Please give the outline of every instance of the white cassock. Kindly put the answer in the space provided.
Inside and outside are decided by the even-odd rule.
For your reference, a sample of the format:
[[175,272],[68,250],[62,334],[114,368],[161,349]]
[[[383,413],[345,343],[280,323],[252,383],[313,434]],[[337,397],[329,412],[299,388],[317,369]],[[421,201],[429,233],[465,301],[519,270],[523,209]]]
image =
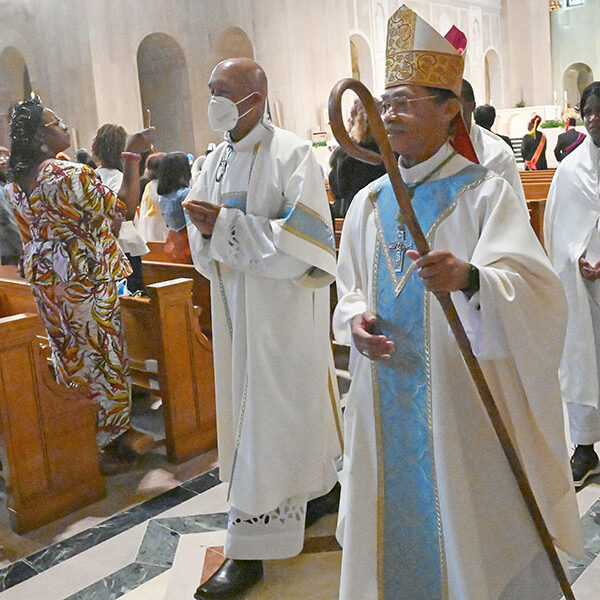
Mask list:
[[[515,441],[541,510],[558,545],[571,554],[580,552],[579,523],[566,446],[557,370],[565,329],[565,304],[560,284],[530,226],[525,206],[505,180],[486,170],[484,178],[461,189],[455,197],[453,210],[442,220],[430,239],[432,249],[445,249],[480,268],[480,290],[468,302],[462,291],[451,294],[511,437]],[[424,322],[429,322],[431,406],[430,434],[432,441],[445,573],[444,585],[447,600],[547,600],[558,589],[513,476],[462,359],[440,307],[430,293]],[[378,516],[381,512],[378,472],[380,465],[374,411],[374,363],[359,354],[347,402],[344,433],[345,447],[338,538],[343,547],[340,600],[384,600],[378,591],[378,553],[382,551]],[[373,308],[376,294],[375,251],[378,233],[373,205],[367,187],[356,196],[344,221],[337,273],[339,303],[334,314],[334,332],[340,343],[351,344],[350,320],[356,315]],[[446,144],[428,161],[401,171],[406,184],[419,182],[451,154],[451,148]],[[471,163],[456,154],[430,181],[453,177]]]
[[154,242],[162,242],[166,241],[168,233],[168,229],[160,209],[157,189],[159,180],[155,179],[148,182],[143,192],[138,214],[134,220],[134,224],[142,237],[147,241]]
[[341,431],[336,400],[337,391],[329,335],[329,286],[335,274],[334,238],[322,173],[308,143],[262,119],[240,142],[223,142],[207,158],[198,181],[187,198],[225,205],[220,212],[211,238],[206,240],[192,224],[187,225],[194,266],[211,281],[211,293],[220,477],[229,484],[230,519],[225,553],[229,558],[250,559],[280,558],[297,554],[302,550],[306,500],[330,490],[336,480],[333,459],[340,454]]
[[568,311],[567,333],[560,368],[560,377],[563,399],[567,402],[572,440],[575,444],[592,444],[600,440],[600,412],[599,408],[600,392],[599,378],[600,368],[600,281],[588,282],[581,277],[578,261],[591,245],[598,245],[598,221],[600,214],[600,151],[589,135],[578,148],[561,161],[552,182],[547,202],[544,220],[545,245],[554,267],[560,278],[567,297]]
[[[127,220],[122,222],[119,231],[118,242],[123,252],[135,257],[147,254],[149,250],[145,240],[136,227],[133,220]],[[117,169],[112,169],[104,167],[98,167],[95,172],[100,176],[101,181],[115,193],[117,195],[122,185],[123,173]]]
[[520,176],[515,156],[513,152],[504,141],[492,132],[480,126],[473,122],[469,134],[479,161],[479,163],[504,178],[511,184],[516,194],[524,203],[526,202],[523,185]]

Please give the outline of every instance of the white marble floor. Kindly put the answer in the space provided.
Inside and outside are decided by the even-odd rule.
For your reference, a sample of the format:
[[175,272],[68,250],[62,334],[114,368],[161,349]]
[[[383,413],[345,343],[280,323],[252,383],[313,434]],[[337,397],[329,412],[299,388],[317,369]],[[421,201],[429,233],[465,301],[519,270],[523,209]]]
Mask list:
[[[109,497],[98,505],[93,505],[26,536],[17,536],[0,523],[0,541],[5,563],[0,563],[0,600],[28,600],[43,595],[44,600],[110,600],[120,598],[129,600],[192,600],[194,591],[221,563],[226,519],[226,486],[220,483],[214,470],[216,455],[212,453],[176,467],[168,464],[158,456],[148,458],[137,473],[109,479]],[[264,580],[239,600],[337,600],[341,552],[334,539],[335,515],[330,515],[309,529],[303,554],[293,559],[266,562]],[[570,575],[577,600],[600,600],[600,476],[596,476],[577,496],[586,546],[586,560],[570,561]]]
[[[116,598],[128,600],[173,600],[192,599],[194,590],[221,562],[227,509],[225,484],[219,484],[214,472],[192,480],[153,506],[146,503],[123,513],[116,522],[110,520],[63,542],[63,548],[50,547],[42,555],[26,558],[24,562],[39,570],[38,574],[6,589],[0,595],[1,600],[27,600],[38,596],[43,591],[44,600],[106,600]],[[334,540],[335,514],[323,519],[307,531],[307,541],[303,553],[292,560],[267,562],[262,582],[243,597],[247,600],[336,600],[337,594],[341,553]],[[578,493],[580,513],[587,524],[584,529],[588,559],[573,587],[577,600],[599,600],[600,591],[600,477]]]

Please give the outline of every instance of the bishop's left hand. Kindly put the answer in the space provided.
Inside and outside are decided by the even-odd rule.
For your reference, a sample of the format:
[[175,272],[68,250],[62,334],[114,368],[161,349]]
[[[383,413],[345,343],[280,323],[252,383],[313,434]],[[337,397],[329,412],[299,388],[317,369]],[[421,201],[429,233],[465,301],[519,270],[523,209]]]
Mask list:
[[417,272],[427,290],[434,292],[442,291],[449,292],[457,291],[468,285],[468,280],[470,268],[469,263],[462,261],[448,251],[442,250],[434,250],[421,257],[418,252],[414,250],[408,250],[407,254],[410,259],[414,261]]
[[589,281],[594,281],[600,278],[600,261],[594,265],[590,263],[584,258],[580,256],[579,263],[580,272],[583,278]]

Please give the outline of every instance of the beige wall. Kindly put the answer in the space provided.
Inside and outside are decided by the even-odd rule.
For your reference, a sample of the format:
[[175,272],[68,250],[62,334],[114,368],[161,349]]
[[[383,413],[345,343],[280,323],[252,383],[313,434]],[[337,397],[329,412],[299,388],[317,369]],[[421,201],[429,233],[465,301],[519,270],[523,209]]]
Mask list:
[[157,31],[169,35],[181,46],[187,64],[192,118],[188,126],[192,131],[196,151],[203,151],[209,141],[218,141],[220,136],[210,130],[206,118],[208,95],[206,83],[213,66],[223,57],[218,51],[220,34],[232,27],[241,28],[252,42],[255,59],[264,66],[269,78],[271,104],[278,106],[282,125],[305,137],[313,130],[326,126],[326,104],[331,85],[340,78],[350,74],[347,0],[311,0],[307,2],[264,0],[235,1],[211,0],[127,0],[8,0],[0,5],[0,50],[13,45],[24,56],[32,77],[32,85],[53,108],[79,132],[79,144],[88,147],[99,124],[116,121],[130,131],[142,126],[142,110],[137,67],[137,48],[145,37]]
[[547,0],[505,0],[502,16],[502,25],[505,42],[504,48],[505,74],[507,89],[504,107],[514,107],[519,101],[524,101],[526,106],[544,105],[553,103],[550,49],[550,24]]
[[[89,148],[94,132],[101,123],[117,122],[130,131],[142,126],[142,107],[136,53],[141,42],[154,32],[171,36],[179,46],[187,64],[190,116],[181,115],[193,147],[180,149],[202,152],[209,141],[218,141],[220,136],[211,131],[205,118],[208,95],[206,83],[213,65],[246,34],[254,58],[263,65],[269,78],[271,107],[280,124],[304,137],[327,126],[326,106],[330,89],[338,79],[351,75],[350,37],[361,41],[363,74],[376,93],[382,92],[387,18],[402,3],[398,0],[169,0],[5,0],[0,3],[0,51],[11,45],[23,55],[29,70],[33,88],[41,93],[45,102],[78,130],[79,144]],[[522,98],[530,104],[547,103],[551,94],[550,71],[523,59],[522,41],[529,33],[540,34],[541,45],[549,43],[547,5],[544,0],[405,0],[408,4],[443,33],[454,23],[468,34],[471,43],[467,52],[466,76],[472,81],[479,104],[486,101],[485,54],[490,50],[497,52],[498,65],[493,88],[496,107],[511,106]],[[169,104],[177,93],[167,83],[156,91],[153,101]],[[228,46],[222,35],[234,27],[240,37]],[[0,99],[5,92],[0,72]]]
[[[600,38],[598,34],[600,26],[600,0],[587,0],[583,6],[568,8],[564,7],[552,13],[551,17],[552,29],[552,48],[553,88],[557,93],[559,102],[563,102],[563,76],[566,69],[576,63],[582,63],[588,66],[592,71],[594,80],[600,80]],[[569,101],[574,106],[579,100],[579,95],[573,98],[570,94]],[[566,5],[566,1],[561,4]]]

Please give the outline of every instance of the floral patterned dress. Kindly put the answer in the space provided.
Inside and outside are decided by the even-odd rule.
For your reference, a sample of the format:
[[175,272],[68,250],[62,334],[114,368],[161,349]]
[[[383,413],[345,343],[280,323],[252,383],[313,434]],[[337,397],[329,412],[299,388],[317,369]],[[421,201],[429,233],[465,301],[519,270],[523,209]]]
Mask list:
[[15,211],[24,246],[21,268],[22,274],[31,285],[39,312],[47,329],[57,380],[62,384],[88,387],[98,407],[97,444],[102,448],[129,428],[130,392],[127,377],[128,372],[116,282],[130,275],[131,269],[110,229],[111,221],[125,219],[126,207],[109,188],[103,185],[93,170],[84,165],[54,160],[47,163],[41,171],[29,197],[16,183],[7,187],[8,195]]

